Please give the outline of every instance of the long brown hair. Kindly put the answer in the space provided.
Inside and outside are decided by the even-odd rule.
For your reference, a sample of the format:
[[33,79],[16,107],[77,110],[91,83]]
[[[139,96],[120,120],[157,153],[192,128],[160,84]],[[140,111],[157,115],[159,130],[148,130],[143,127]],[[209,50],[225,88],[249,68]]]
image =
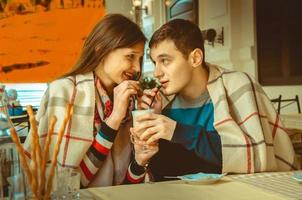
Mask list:
[[100,22],[99,21],[88,36],[85,42],[80,56],[72,70],[68,73],[63,77],[86,73],[94,70],[104,58],[107,55],[112,51],[118,48],[130,47],[140,42],[145,42],[146,38],[138,25],[126,17],[120,14],[109,14],[104,16]]

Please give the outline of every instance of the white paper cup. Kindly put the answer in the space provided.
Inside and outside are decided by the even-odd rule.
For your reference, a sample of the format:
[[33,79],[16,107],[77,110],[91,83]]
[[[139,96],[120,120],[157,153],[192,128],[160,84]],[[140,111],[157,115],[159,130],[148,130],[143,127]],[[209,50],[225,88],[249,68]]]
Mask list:
[[138,122],[136,120],[138,116],[146,115],[146,114],[150,113],[154,113],[154,109],[148,109],[146,110],[136,110],[132,111],[133,123],[133,127],[137,127],[138,126]]
[[[145,110],[136,110],[132,111],[133,123],[133,127],[137,127],[139,124],[136,119],[140,116],[146,115],[146,114],[150,113],[154,113],[154,109],[149,109]],[[131,134],[130,137],[132,143],[135,144],[136,142],[136,138],[137,140],[138,136]],[[143,151],[146,152],[148,152],[148,145],[144,145],[143,147]],[[142,133],[146,130],[142,130],[141,133]]]

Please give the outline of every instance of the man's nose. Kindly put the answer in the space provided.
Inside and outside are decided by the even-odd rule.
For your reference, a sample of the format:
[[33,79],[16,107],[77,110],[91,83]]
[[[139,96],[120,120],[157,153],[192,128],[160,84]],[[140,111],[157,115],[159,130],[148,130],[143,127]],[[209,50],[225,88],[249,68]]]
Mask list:
[[161,68],[155,65],[154,73],[154,77],[159,78],[159,77],[163,76],[163,72],[159,69]]

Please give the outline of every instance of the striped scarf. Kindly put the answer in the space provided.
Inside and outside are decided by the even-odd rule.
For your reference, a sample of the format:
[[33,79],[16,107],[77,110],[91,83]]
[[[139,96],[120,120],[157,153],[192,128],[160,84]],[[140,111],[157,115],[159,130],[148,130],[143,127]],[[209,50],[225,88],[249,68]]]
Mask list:
[[100,125],[102,120],[103,121],[110,116],[111,113],[113,108],[113,103],[110,99],[105,89],[104,89],[100,80],[96,75],[95,78],[96,96],[96,106],[94,118],[94,123],[95,133],[100,130]]

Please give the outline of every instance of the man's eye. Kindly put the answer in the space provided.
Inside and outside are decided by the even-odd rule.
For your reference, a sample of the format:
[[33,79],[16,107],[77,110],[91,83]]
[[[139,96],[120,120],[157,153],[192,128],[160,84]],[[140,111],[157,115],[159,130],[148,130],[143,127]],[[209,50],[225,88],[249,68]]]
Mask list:
[[162,59],[161,61],[163,65],[166,65],[170,62],[166,59]]

